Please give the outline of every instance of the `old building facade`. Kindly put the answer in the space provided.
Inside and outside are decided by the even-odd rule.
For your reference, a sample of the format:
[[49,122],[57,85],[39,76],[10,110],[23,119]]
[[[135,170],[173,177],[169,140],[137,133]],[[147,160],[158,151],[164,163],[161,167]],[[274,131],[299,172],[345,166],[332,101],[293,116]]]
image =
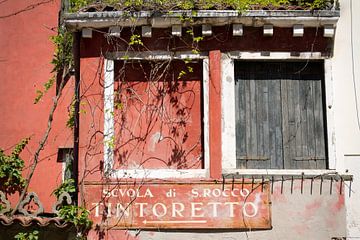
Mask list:
[[[344,239],[355,239],[360,236],[358,180],[360,124],[358,109],[359,72],[358,61],[360,36],[356,26],[360,19],[355,12],[360,9],[358,1],[342,0],[321,10],[285,8],[248,10],[243,12],[224,8],[187,10],[150,8],[146,4],[130,12],[121,5],[110,5],[99,2],[73,12],[67,3],[52,1],[37,5],[29,0],[30,5],[5,2],[0,21],[2,34],[1,45],[4,50],[0,65],[3,72],[1,92],[2,135],[0,146],[10,148],[23,137],[32,136],[23,159],[31,159],[48,121],[48,112],[56,94],[56,87],[49,90],[38,104],[33,105],[34,91],[49,77],[52,46],[46,40],[59,20],[73,35],[74,69],[64,88],[54,118],[53,127],[30,186],[43,203],[45,212],[50,212],[55,199],[50,193],[66,178],[75,178],[77,188],[76,203],[87,208],[94,223],[87,239]],[[72,128],[66,128],[69,115],[75,119]],[[20,11],[33,6],[32,10]]]

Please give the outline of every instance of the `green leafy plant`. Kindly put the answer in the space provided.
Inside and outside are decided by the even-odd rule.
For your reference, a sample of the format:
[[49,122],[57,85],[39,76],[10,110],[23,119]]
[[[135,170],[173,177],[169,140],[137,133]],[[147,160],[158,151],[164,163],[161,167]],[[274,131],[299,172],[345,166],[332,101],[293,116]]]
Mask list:
[[82,207],[71,205],[66,205],[68,206],[63,206],[59,211],[58,215],[65,221],[71,223],[76,227],[77,233],[77,239],[80,240],[85,240],[87,234],[91,228],[93,223],[90,219],[89,216],[90,212],[86,209]]
[[66,123],[66,126],[71,129],[74,127],[75,123],[75,99],[73,99],[69,107],[68,108],[68,119]]
[[96,2],[103,3],[115,7],[119,10],[128,10],[132,11],[143,10],[168,11],[177,10],[183,10],[216,9],[220,10],[227,9],[231,9],[243,11],[243,10],[256,9],[266,7],[270,9],[273,7],[281,7],[298,6],[307,9],[323,9],[334,3],[334,0],[240,0],[182,0],[178,1],[166,0],[106,0],[99,1],[91,0],[70,0],[70,11],[75,12]]
[[[93,224],[89,217],[89,211],[85,208],[73,205],[64,205],[59,209],[58,216],[67,222],[71,223],[75,226],[77,233],[76,239],[81,240],[85,240],[87,235]],[[52,193],[58,198],[61,194],[65,192],[70,193],[76,193],[75,183],[74,179],[67,179],[56,189]]]
[[[51,63],[53,66],[52,73],[61,73],[64,68],[69,68],[73,65],[72,44],[72,34],[64,28],[59,28],[57,35],[50,38],[55,46],[55,51]],[[34,100],[34,104],[37,104],[41,99],[55,83],[56,77],[52,76],[48,81],[44,83],[43,90],[36,90],[36,96]]]
[[46,92],[48,92],[48,91],[53,85],[55,81],[55,77],[53,77],[55,76],[51,77],[48,81],[44,83],[44,90],[36,90],[36,96],[34,100],[34,104],[37,104],[41,99]]
[[84,7],[94,2],[94,0],[69,0],[69,11],[71,12],[75,12]]
[[52,72],[57,72],[61,71],[64,67],[73,65],[72,44],[73,40],[72,33],[68,31],[64,28],[60,27],[56,36],[51,37],[51,39],[55,46],[55,52],[53,58],[51,62],[53,66]]
[[129,46],[130,45],[139,45],[143,46],[144,45],[141,39],[141,36],[137,34],[133,34],[130,38]]
[[53,191],[53,194],[58,198],[62,193],[66,192],[70,194],[76,192],[75,183],[74,179],[69,178],[71,179],[66,179],[58,188]]
[[0,185],[2,190],[6,192],[12,192],[17,189],[18,191],[24,187],[25,181],[22,175],[22,171],[24,167],[24,161],[20,158],[20,154],[28,143],[31,138],[26,138],[21,140],[21,142],[16,145],[10,155],[6,155],[3,149],[0,149]]
[[16,234],[14,238],[18,240],[38,240],[39,238],[39,231],[35,230],[34,231],[26,233],[22,232],[21,232],[17,234]]

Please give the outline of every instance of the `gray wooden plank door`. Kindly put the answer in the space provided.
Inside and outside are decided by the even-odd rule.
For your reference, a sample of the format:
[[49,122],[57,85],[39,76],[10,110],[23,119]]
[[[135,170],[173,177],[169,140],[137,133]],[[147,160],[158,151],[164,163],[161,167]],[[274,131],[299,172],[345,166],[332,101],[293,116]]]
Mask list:
[[236,137],[237,147],[236,151],[238,168],[309,169],[326,169],[326,136],[324,120],[325,116],[323,109],[323,62],[246,62],[240,61],[235,63],[236,129]]

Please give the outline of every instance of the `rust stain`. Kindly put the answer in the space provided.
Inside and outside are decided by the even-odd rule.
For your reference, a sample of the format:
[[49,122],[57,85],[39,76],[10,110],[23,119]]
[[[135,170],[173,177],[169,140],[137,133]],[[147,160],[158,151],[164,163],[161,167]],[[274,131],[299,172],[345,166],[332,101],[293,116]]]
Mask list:
[[286,196],[286,194],[281,193],[281,188],[280,186],[276,186],[275,188],[274,186],[274,191],[272,195],[274,201],[278,202],[279,203],[286,203],[288,202]]
[[300,224],[293,227],[293,228],[296,232],[297,234],[302,235],[307,232],[309,231],[309,226],[308,226],[305,224]]
[[345,200],[344,194],[338,194],[338,198],[336,202],[334,202],[336,203],[332,205],[332,208],[333,212],[338,212],[342,210],[344,208]]
[[320,208],[322,204],[322,200],[321,199],[317,199],[312,202],[306,205],[305,208],[305,209],[302,214],[304,218],[304,219],[309,220],[316,215],[316,211]]
[[319,208],[321,207],[321,200],[319,199],[315,200],[311,203],[309,204],[308,204],[305,206],[306,210],[310,211],[314,211]]

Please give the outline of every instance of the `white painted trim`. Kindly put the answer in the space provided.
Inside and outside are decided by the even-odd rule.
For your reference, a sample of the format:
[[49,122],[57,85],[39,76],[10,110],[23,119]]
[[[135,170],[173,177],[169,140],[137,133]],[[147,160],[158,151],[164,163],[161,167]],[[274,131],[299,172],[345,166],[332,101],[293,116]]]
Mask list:
[[178,25],[174,25],[170,26],[172,27],[172,35],[174,36],[181,37],[182,35],[182,25],[180,24]]
[[116,52],[106,53],[105,56],[107,59],[122,60],[162,60],[181,59],[179,60],[192,59],[196,60],[199,59],[206,59],[207,57],[207,53],[203,53],[195,54],[190,51],[177,52],[159,51],[153,51],[135,52],[123,51],[120,51]]
[[203,121],[204,141],[204,168],[208,170],[209,170],[210,166],[210,155],[209,148],[210,144],[209,135],[209,60],[208,58],[203,60],[203,107],[204,111],[203,116],[204,117]]
[[127,170],[120,169],[113,171],[109,177],[118,179],[131,178],[137,179],[150,178],[164,179],[168,178],[206,178],[208,174],[206,170],[204,169],[191,169],[187,170],[169,169],[131,169]]
[[271,24],[265,24],[263,27],[263,35],[266,36],[273,36],[274,28],[273,30],[273,25]]
[[227,53],[228,54],[230,58],[234,59],[255,60],[286,60],[291,59],[296,60],[296,59],[300,60],[313,59],[311,60],[320,59],[325,59],[328,58],[323,56],[322,57],[321,52],[299,52],[299,55],[297,56],[292,55],[291,52],[268,52],[266,56],[260,52],[246,52],[236,51],[232,51]]
[[116,25],[117,26],[113,26],[109,27],[108,31],[108,35],[112,37],[118,37],[118,39],[121,35],[121,30],[120,26]]
[[[189,52],[179,52],[174,54],[170,52],[162,52],[142,52],[141,54],[129,52],[118,52],[108,53],[104,65],[104,139],[104,164],[105,174],[111,178],[159,178],[163,179],[170,178],[205,178],[209,176],[209,115],[209,61],[207,56],[203,53],[197,54],[193,54]],[[114,156],[112,144],[108,144],[114,140],[114,119],[113,115],[114,103],[114,59],[123,59],[124,55],[128,60],[159,60],[182,59],[203,59],[203,91],[204,117],[203,121],[204,133],[204,169],[188,169],[184,170],[172,169],[113,169],[114,163]],[[160,58],[154,57],[159,53]]]
[[[281,174],[287,174],[293,172],[297,174],[301,174],[305,172],[310,174],[314,171],[325,172],[331,171],[331,169],[337,169],[336,162],[336,150],[335,145],[336,141],[335,136],[335,129],[334,114],[332,109],[333,101],[333,84],[331,60],[321,56],[321,52],[302,52],[299,57],[293,57],[290,52],[270,52],[270,56],[265,56],[261,55],[261,52],[247,52],[234,51],[223,54],[222,63],[223,74],[222,78],[223,86],[222,92],[223,96],[222,101],[223,101],[222,110],[223,121],[226,126],[223,130],[222,158],[223,170],[223,174],[226,174],[240,172],[245,172],[242,174],[265,174],[268,172],[281,172]],[[306,170],[298,169],[294,170],[282,169],[278,170],[266,169],[236,169],[236,137],[235,114],[234,71],[233,61],[238,59],[245,60],[291,60],[295,59],[302,60],[315,60],[324,59],[325,82],[325,86],[327,125],[328,149],[328,160],[329,170]],[[228,79],[233,82],[233,87],[228,86],[227,81],[226,82],[228,76],[233,76]],[[230,146],[235,143],[234,149],[232,150]],[[229,113],[231,109],[233,109],[233,113]],[[235,156],[231,155],[235,152]],[[231,102],[230,98],[234,100]]]
[[304,25],[302,24],[296,24],[294,25],[293,26],[293,37],[303,37],[304,33]]
[[114,131],[114,118],[113,114],[114,104],[114,60],[105,59],[104,62],[104,121],[104,166],[105,174],[109,174],[113,167],[114,155],[113,151]]
[[66,160],[65,162],[62,162],[62,175],[61,180],[62,178],[61,182],[63,183],[65,180],[66,165]]
[[227,54],[222,54],[222,67],[221,65],[222,73],[222,79],[221,84],[222,88],[221,95],[221,103],[222,125],[222,168],[236,168],[236,141],[235,102],[235,90],[234,67],[234,60],[230,58]]
[[203,24],[202,27],[202,36],[211,36],[212,34],[212,26],[208,24]]
[[336,165],[336,144],[335,125],[333,105],[333,97],[334,93],[333,88],[332,65],[332,62],[329,58],[324,61],[325,84],[325,91],[326,101],[325,105],[326,109],[327,131],[328,147],[328,161],[329,169],[338,169]]
[[335,28],[334,26],[330,24],[331,25],[326,24],[325,26],[324,24],[323,36],[327,38],[333,38],[335,34]]
[[243,24],[232,24],[233,32],[233,36],[243,36]]

